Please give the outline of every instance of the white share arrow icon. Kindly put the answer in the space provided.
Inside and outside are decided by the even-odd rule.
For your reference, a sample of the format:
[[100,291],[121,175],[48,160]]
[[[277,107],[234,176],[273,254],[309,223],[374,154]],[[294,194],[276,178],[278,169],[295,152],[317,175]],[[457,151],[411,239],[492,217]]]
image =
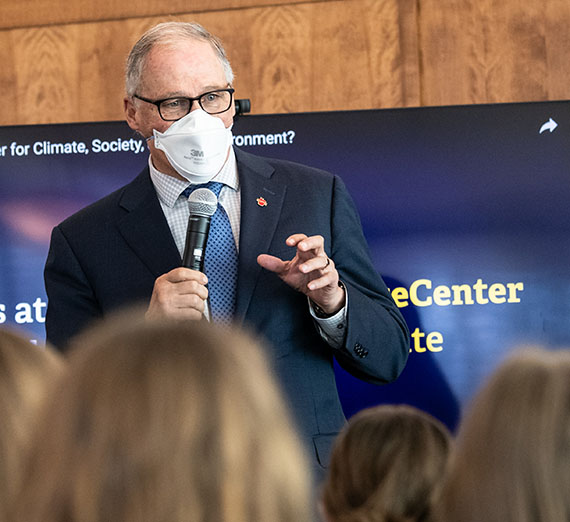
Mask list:
[[539,134],[542,134],[544,131],[549,130],[551,134],[552,133],[558,125],[551,117],[547,122],[542,125],[540,129]]

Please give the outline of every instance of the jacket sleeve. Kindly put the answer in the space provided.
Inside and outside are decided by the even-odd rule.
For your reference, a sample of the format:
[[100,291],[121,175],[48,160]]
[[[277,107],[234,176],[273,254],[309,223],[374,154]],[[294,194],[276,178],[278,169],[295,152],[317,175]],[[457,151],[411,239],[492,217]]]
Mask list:
[[334,184],[333,205],[331,212],[332,251],[331,256],[334,261],[341,280],[345,284],[348,295],[348,307],[347,330],[344,345],[335,352],[335,356],[341,366],[356,377],[373,383],[384,383],[394,381],[404,368],[408,356],[410,341],[408,328],[403,317],[392,298],[383,280],[373,265],[356,208],[341,178],[335,177]]
[[48,302],[46,318],[46,341],[64,352],[66,348],[68,341],[91,321],[103,316],[91,286],[72,248],[59,225],[52,232],[49,251],[44,271],[44,278]]

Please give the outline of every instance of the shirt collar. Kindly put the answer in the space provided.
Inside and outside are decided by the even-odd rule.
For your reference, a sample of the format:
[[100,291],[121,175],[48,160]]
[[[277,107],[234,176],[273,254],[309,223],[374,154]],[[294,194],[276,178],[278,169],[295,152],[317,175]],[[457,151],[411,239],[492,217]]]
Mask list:
[[[149,167],[151,180],[154,186],[160,202],[172,208],[183,191],[192,184],[186,180],[180,180],[157,170],[152,163],[152,158],[149,154]],[[233,147],[231,146],[228,158],[221,170],[211,181],[221,182],[236,191],[239,189],[239,182],[237,168],[237,163]]]

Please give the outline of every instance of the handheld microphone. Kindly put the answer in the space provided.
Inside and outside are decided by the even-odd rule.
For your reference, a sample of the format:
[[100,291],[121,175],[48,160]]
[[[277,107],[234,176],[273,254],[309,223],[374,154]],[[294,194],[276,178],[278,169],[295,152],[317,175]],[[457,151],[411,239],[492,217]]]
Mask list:
[[204,188],[193,190],[188,199],[188,204],[190,212],[187,231],[185,247],[183,257],[182,266],[195,270],[204,272],[204,254],[209,233],[211,217],[216,212],[218,200],[215,194],[211,190]]

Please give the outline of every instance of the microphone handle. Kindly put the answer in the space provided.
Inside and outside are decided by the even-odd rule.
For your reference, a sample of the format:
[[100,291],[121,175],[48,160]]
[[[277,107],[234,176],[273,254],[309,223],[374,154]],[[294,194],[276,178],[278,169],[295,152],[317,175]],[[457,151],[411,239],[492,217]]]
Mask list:
[[204,270],[204,256],[209,232],[211,217],[202,215],[192,214],[189,217],[186,240],[184,253],[183,257],[182,266],[203,272]]

